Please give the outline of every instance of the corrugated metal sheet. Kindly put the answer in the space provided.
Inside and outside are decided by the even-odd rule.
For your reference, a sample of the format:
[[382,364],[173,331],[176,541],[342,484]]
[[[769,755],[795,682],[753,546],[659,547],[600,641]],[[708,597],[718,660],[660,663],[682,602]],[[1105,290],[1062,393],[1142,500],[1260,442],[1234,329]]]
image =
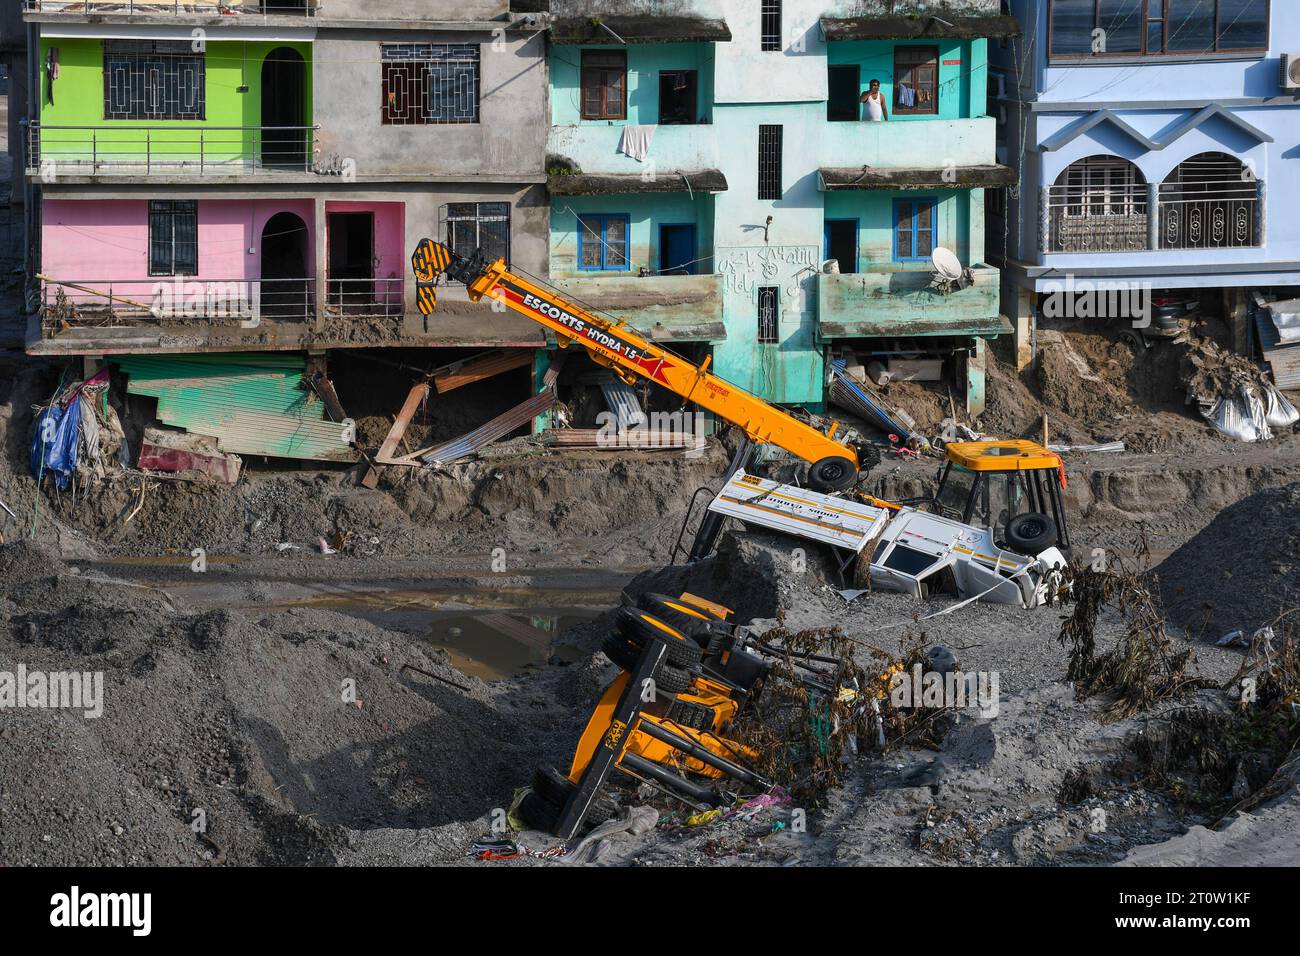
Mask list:
[[331,461],[356,461],[356,452],[349,445],[341,425],[328,420],[324,403],[301,387],[307,358],[300,353],[220,353],[216,354],[127,356],[113,359],[129,377],[128,392],[158,398],[158,418],[167,425],[216,438],[221,451],[235,454]]
[[1256,311],[1256,326],[1262,354],[1272,371],[1274,382],[1278,387],[1285,390],[1300,388],[1300,345],[1281,345],[1280,336],[1267,310],[1261,309]]
[[609,410],[616,415],[617,432],[622,433],[644,424],[647,420],[634,389],[622,381],[614,381],[600,385]]
[[550,410],[557,402],[555,390],[548,388],[532,398],[497,417],[475,430],[420,454],[420,458],[427,462],[447,463],[470,455],[529,423],[533,418]]
[[845,374],[847,364],[843,359],[832,362],[833,377],[829,392],[830,401],[887,432],[899,435],[904,441],[909,440],[913,433],[897,415],[893,413],[877,400],[862,386]]

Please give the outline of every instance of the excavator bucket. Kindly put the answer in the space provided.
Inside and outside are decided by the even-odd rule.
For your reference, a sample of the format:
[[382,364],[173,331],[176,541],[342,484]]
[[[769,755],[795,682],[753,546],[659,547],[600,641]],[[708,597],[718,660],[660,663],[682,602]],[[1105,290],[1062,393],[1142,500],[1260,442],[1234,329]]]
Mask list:
[[422,314],[427,316],[435,312],[437,299],[435,283],[438,277],[444,274],[451,262],[451,254],[445,245],[426,239],[421,240],[412,256],[412,266],[416,281],[417,306]]

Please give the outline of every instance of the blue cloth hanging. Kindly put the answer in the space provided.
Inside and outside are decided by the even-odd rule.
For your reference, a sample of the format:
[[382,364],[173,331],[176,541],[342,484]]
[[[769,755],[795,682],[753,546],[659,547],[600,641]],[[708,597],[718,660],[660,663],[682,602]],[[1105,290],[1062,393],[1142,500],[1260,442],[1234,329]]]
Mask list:
[[39,415],[36,420],[31,451],[30,463],[33,475],[39,478],[43,472],[53,473],[57,487],[61,490],[66,489],[77,466],[80,429],[80,394],[64,408],[56,403]]

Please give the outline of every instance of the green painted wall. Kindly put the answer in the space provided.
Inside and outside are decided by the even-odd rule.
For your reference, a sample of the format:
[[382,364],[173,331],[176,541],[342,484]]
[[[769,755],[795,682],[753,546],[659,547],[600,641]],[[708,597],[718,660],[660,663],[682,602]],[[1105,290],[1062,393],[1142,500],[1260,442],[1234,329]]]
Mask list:
[[[878,79],[890,110],[890,122],[912,122],[939,119],[956,119],[980,117],[987,113],[987,39],[972,40],[904,41],[883,40],[837,41],[828,44],[828,65],[859,65],[861,92],[866,92],[871,79]],[[939,114],[894,116],[894,48],[908,46],[939,46]]]
[[[158,145],[160,154],[174,160],[191,150],[197,159],[200,140],[198,131],[224,127],[257,127],[261,125],[263,61],[274,48],[291,47],[304,58],[305,112],[300,125],[312,125],[311,43],[209,42],[205,55],[205,116],[204,120],[109,120],[104,115],[104,48],[100,39],[44,38],[41,43],[41,64],[46,62],[50,47],[58,48],[59,78],[53,82],[53,103],[45,70],[41,70],[42,155],[44,159],[85,159],[90,152],[90,130],[55,130],[48,127],[98,127],[95,145],[98,155],[145,155],[147,144]],[[204,153],[219,159],[252,159],[253,137],[232,132],[204,134]],[[237,92],[242,83],[250,87],[247,93]]]
[[[582,123],[600,125],[657,124],[659,104],[659,75],[661,71],[696,70],[698,87],[697,111],[703,118],[711,118],[713,105],[713,43],[670,43],[596,46],[554,45],[550,55],[552,124],[557,126]],[[583,49],[627,51],[627,119],[622,121],[581,120],[580,75],[581,53]]]
[[[930,197],[938,200],[938,229],[936,244],[953,250],[965,265],[972,264],[970,229],[971,190],[919,190],[914,193],[878,191],[838,191],[825,194],[825,219],[858,219],[859,255],[857,271],[919,270],[928,273],[933,270],[929,262],[900,262],[893,259],[894,201],[899,198],[915,198]],[[982,247],[976,251],[976,259],[982,258]]]
[[[551,209],[550,246],[550,274],[554,277],[597,277],[601,275],[635,275],[642,265],[652,272],[658,272],[660,260],[659,241],[661,224],[696,224],[697,257],[707,257],[697,264],[697,273],[704,274],[714,271],[710,256],[712,248],[713,196],[706,194],[660,193],[598,196],[553,197]],[[630,270],[606,273],[578,270],[578,216],[598,213],[629,216]]]

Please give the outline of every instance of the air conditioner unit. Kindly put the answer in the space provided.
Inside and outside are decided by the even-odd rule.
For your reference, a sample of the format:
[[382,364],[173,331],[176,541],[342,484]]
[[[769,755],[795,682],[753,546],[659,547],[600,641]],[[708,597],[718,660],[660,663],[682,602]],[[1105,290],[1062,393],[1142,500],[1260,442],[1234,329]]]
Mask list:
[[1300,92],[1300,53],[1283,54],[1281,61],[1282,74],[1281,79],[1281,86],[1283,90],[1296,92]]

